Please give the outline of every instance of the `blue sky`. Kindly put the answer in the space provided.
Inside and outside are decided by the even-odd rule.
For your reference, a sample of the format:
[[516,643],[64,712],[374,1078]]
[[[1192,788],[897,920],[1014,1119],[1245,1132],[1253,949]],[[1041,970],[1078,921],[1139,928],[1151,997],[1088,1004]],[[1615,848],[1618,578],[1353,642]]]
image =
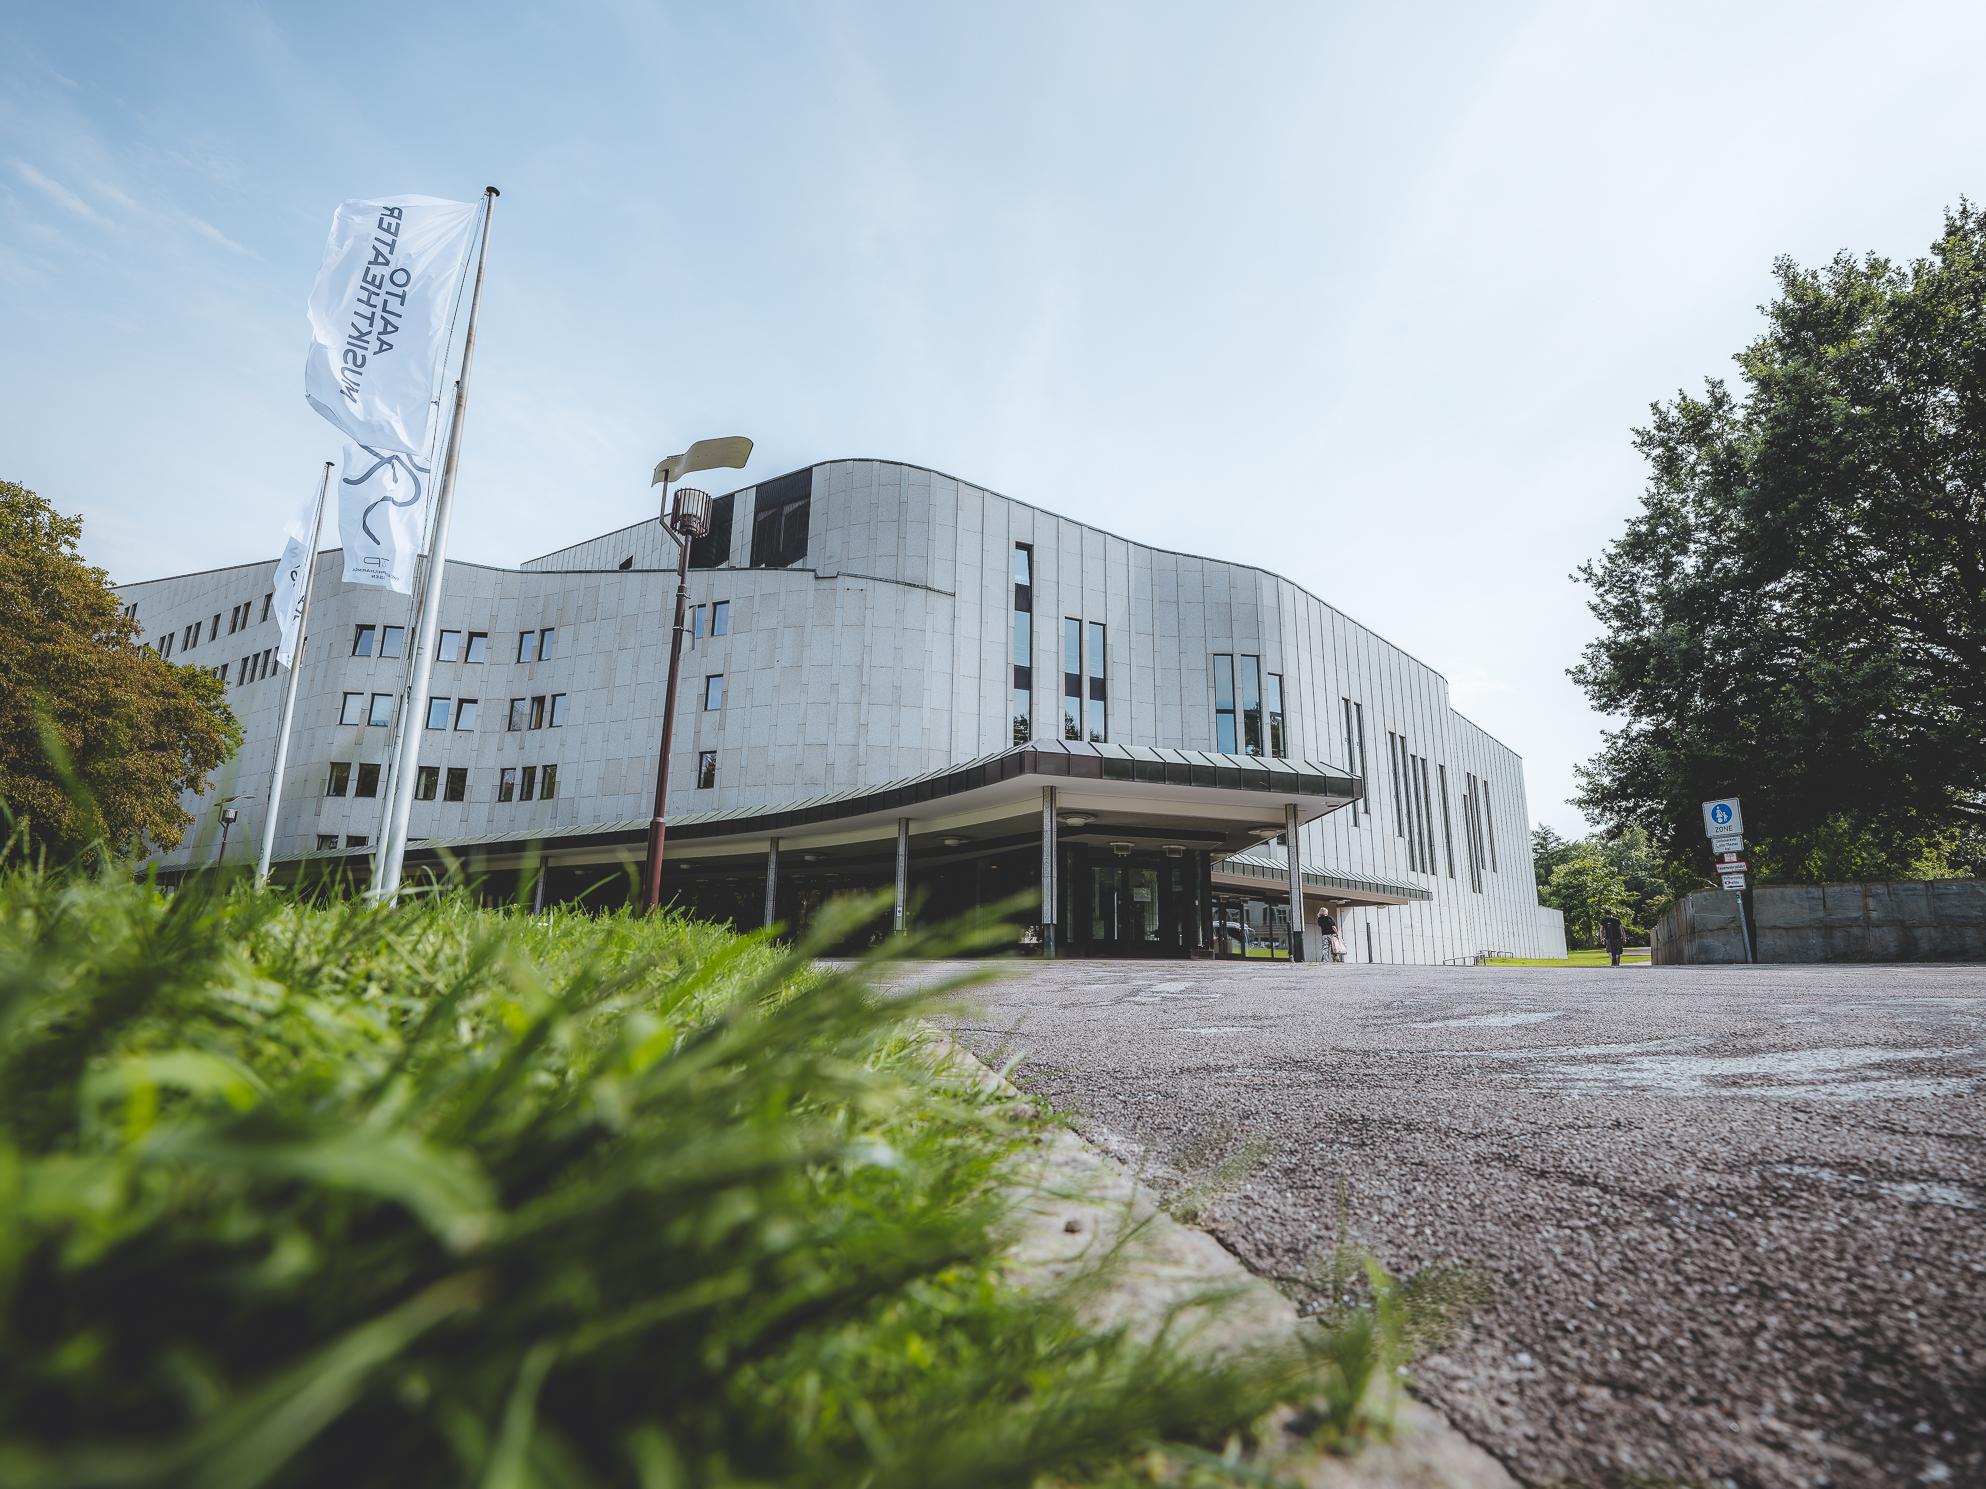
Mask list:
[[1629,437],[1652,401],[1730,370],[1729,356],[1756,333],[1774,257],[1921,253],[1948,205],[1982,192],[1986,115],[1976,105],[1986,8],[1975,5],[1469,4],[1442,6],[1083,4],[52,5],[0,3],[0,282],[8,332],[0,362],[0,472],[86,518],[86,552],[122,581],[263,558],[338,438],[302,401],[303,305],[338,200],[410,192],[464,199],[500,187],[452,553],[504,565],[650,513],[649,466],[696,436],[742,431],[759,442],[745,480],[835,456],[881,456],[927,465],[1151,543],[1272,567],[1442,670],[1458,706],[1526,756],[1532,817],[1583,832],[1566,798],[1603,725],[1563,675],[1594,626],[1568,573],[1620,530],[1644,483]]

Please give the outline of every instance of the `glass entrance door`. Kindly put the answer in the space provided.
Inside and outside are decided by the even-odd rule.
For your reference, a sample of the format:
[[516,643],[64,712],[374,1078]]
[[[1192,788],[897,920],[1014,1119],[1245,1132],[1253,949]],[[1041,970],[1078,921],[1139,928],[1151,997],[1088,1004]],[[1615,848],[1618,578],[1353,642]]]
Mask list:
[[1184,956],[1202,943],[1200,893],[1201,864],[1195,858],[1175,858],[1156,853],[1137,853],[1124,858],[1091,853],[1079,848],[1072,854],[1066,870],[1067,895],[1064,942],[1071,953],[1098,956]]

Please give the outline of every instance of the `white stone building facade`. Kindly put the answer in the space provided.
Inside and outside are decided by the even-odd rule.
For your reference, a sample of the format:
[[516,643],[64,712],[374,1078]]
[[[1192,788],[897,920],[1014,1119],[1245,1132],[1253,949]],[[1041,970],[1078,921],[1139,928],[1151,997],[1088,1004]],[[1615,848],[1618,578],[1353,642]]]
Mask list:
[[[1020,845],[1036,779],[1000,790],[955,778],[928,804],[893,788],[1048,740],[1127,785],[1061,783],[1064,877],[1054,915],[1064,950],[1136,951],[1122,928],[1162,899],[1180,925],[1247,901],[1288,904],[1284,848],[1262,839],[1295,806],[1306,920],[1329,904],[1357,961],[1428,963],[1496,952],[1563,956],[1560,918],[1536,904],[1521,758],[1451,708],[1443,676],[1294,584],[1262,569],[1159,550],[920,467],[871,459],[822,463],[718,498],[717,527],[694,553],[668,803],[672,887],[694,904],[697,886],[736,880],[717,912],[748,922],[746,884],[778,838],[783,893],[831,863],[851,886],[906,833],[933,866],[1029,861]],[[328,859],[360,867],[382,832],[393,738],[402,723],[419,731],[423,772],[409,829],[417,855],[444,844],[491,867],[554,863],[568,889],[638,857],[652,808],[676,549],[652,519],[505,569],[450,563],[439,624],[444,637],[427,698],[408,700],[413,600],[340,584],[341,554],[321,553],[275,844],[280,873]],[[167,872],[214,859],[222,799],[236,798],[228,858],[239,863],[260,841],[285,674],[273,662],[277,625],[265,615],[272,561],[120,587],[147,635],[177,663],[225,668],[248,742],[219,772],[183,848],[158,860]],[[1173,928],[1157,953],[1211,949],[1207,932]],[[1111,878],[1109,851],[1129,865],[1151,861],[1157,879]],[[780,901],[789,923],[818,900]],[[1030,752],[1024,771],[1066,768]]]

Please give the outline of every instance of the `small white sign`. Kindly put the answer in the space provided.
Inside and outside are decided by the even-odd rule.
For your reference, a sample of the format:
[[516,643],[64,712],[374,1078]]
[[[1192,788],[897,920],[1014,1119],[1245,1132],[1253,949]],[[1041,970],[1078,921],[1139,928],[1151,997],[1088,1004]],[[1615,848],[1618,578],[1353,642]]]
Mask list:
[[1702,803],[1706,835],[1712,838],[1724,835],[1743,833],[1743,821],[1739,798],[1718,799]]
[[1712,851],[1723,853],[1743,851],[1744,841],[1742,834],[1736,833],[1713,834],[1710,839]]
[[1722,888],[1729,890],[1742,890],[1745,886],[1745,874],[1728,874],[1722,876]]

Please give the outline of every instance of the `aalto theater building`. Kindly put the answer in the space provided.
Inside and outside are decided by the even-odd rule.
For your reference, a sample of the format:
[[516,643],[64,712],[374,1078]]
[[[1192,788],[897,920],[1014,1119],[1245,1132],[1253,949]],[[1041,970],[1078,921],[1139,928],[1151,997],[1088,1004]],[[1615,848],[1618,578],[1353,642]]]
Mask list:
[[[670,778],[664,899],[737,926],[800,925],[832,895],[904,885],[921,920],[950,918],[1033,891],[1044,897],[1027,940],[1068,956],[1256,955],[1285,941],[1296,852],[1308,960],[1320,957],[1316,912],[1331,906],[1354,962],[1439,963],[1482,953],[1564,956],[1562,918],[1536,901],[1521,758],[1451,708],[1443,676],[1285,579],[1260,569],[1151,548],[924,468],[874,459],[820,463],[716,498],[709,535],[695,541]],[[652,806],[675,586],[676,548],[652,519],[504,569],[449,562],[430,696],[408,701],[413,598],[340,584],[341,554],[319,553],[277,833],[273,877],[367,876],[389,802],[385,773],[400,726],[421,734],[407,867],[463,870],[492,894],[600,904],[624,901],[639,874]],[[223,804],[237,809],[227,859],[251,863],[262,835],[284,686],[267,600],[273,560],[120,587],[151,642],[173,661],[224,671],[247,741],[216,775],[181,848],[154,860],[165,877],[217,857]]]

